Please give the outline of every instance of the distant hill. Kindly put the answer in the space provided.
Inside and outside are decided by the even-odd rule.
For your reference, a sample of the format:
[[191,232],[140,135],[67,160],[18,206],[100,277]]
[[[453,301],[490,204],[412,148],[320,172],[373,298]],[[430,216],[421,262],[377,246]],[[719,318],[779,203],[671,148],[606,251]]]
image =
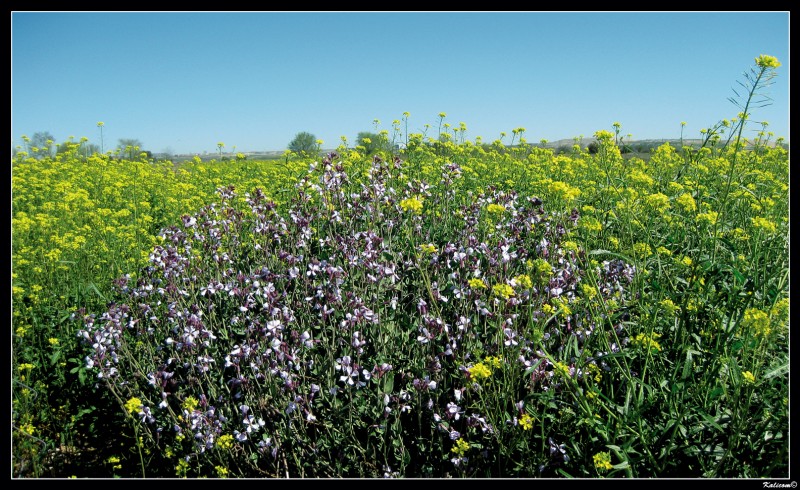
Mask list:
[[[651,148],[656,148],[667,142],[677,148],[681,143],[681,139],[668,139],[648,139],[624,141],[625,146],[629,146],[634,154],[648,154]],[[247,156],[251,160],[263,160],[282,159],[286,150],[256,150],[258,151],[238,152]],[[192,153],[174,155],[170,159],[176,162],[188,160],[198,156],[204,161],[219,160],[221,155],[215,153],[199,154]],[[564,149],[570,149],[577,141],[573,138],[546,142],[544,146],[555,150]],[[683,139],[683,145],[697,147],[702,144],[702,139]],[[584,148],[597,140],[594,138],[586,137],[580,140],[580,146]],[[222,153],[222,160],[235,159],[235,153]],[[321,154],[328,153],[336,149],[322,149]],[[540,143],[530,143],[534,146],[541,147]],[[774,146],[774,141],[769,141],[770,146]]]

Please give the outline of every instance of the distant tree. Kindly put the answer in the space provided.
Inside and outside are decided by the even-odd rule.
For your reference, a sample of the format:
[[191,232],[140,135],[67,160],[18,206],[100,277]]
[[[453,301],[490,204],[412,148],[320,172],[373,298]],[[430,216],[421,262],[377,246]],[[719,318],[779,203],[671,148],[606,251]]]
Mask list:
[[590,154],[594,154],[598,153],[599,149],[599,146],[597,142],[591,142],[587,147],[587,149]]
[[296,153],[310,155],[314,153],[317,147],[316,138],[313,134],[306,132],[299,132],[288,145],[288,149]]
[[132,160],[140,153],[143,145],[140,140],[131,138],[120,138],[117,148],[119,149],[121,155],[125,156]]
[[161,152],[160,157],[167,160],[171,160],[174,156],[174,150],[170,147],[169,146],[164,148]]
[[56,154],[60,154],[69,152],[71,148],[71,146],[73,147],[78,146],[74,143],[69,141],[65,141],[57,145],[56,150]]
[[101,153],[101,148],[99,145],[90,143],[85,143],[81,150],[81,154],[88,157],[96,153]]
[[383,144],[384,137],[378,134],[369,132],[359,132],[356,141],[358,146],[364,147],[367,155],[373,154],[383,147],[382,142]]
[[55,145],[55,137],[48,131],[34,133],[27,143],[29,149],[29,153],[33,156],[39,157],[52,156],[52,151]]

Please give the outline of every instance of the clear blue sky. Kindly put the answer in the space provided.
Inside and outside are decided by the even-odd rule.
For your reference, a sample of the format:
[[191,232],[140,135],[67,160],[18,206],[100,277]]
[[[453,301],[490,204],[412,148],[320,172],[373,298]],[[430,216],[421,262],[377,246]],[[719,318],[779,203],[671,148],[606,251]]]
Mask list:
[[529,142],[590,135],[617,122],[636,139],[680,137],[680,121],[687,121],[686,136],[697,137],[698,131],[738,112],[727,99],[759,54],[774,55],[782,62],[776,82],[768,90],[774,105],[752,111],[753,120],[768,120],[775,135],[789,139],[789,12],[698,13],[552,13],[548,12],[374,13],[343,12],[293,13],[61,13],[13,12],[12,17],[12,144],[21,144],[21,136],[49,130],[60,142],[73,135],[99,143],[98,121],[103,121],[105,147],[115,146],[120,138],[139,138],[145,149],[158,153],[169,147],[174,153],[215,152],[217,142],[224,142],[228,151],[282,150],[300,130],[311,132],[331,149],[345,136],[352,144],[359,131],[374,131],[374,118],[386,129],[406,111],[410,113],[409,132],[422,132],[426,123],[436,128],[440,111],[453,126],[466,122],[468,139],[493,140],[522,126]]

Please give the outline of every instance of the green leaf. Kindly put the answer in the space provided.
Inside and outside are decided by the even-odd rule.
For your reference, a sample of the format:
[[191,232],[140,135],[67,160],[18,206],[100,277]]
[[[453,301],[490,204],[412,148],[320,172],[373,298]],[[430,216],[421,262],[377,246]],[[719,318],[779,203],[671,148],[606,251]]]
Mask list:
[[693,355],[698,354],[696,355],[701,355],[702,353],[698,351],[691,349],[687,349],[686,356],[682,373],[682,379],[685,379],[689,377],[692,371],[693,367]]
[[102,294],[94,283],[90,283],[87,285],[87,289],[89,289],[93,291],[98,296],[105,301],[106,301],[106,297]]
[[789,372],[789,367],[788,360],[782,364],[772,369],[765,373],[763,377],[766,379],[769,379]]
[[560,468],[556,471],[559,473],[563,476],[570,479],[574,478],[573,476],[569,474],[565,471],[562,469]]
[[618,253],[602,249],[597,249],[589,252],[588,251],[588,255],[607,255],[625,260],[626,262],[631,263],[634,261],[631,258],[623,254]]

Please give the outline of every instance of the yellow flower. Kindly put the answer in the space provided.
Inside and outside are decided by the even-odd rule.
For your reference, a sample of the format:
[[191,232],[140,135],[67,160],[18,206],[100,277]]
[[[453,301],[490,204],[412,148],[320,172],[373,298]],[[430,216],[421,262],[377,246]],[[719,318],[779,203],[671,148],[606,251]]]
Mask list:
[[765,218],[759,217],[752,217],[751,221],[754,228],[759,228],[764,230],[768,233],[773,233],[776,231],[776,227],[775,223]]
[[664,212],[670,208],[669,199],[665,194],[661,193],[656,193],[645,197],[645,203],[650,207],[655,210],[659,212]]
[[197,407],[199,403],[199,401],[195,398],[191,396],[188,396],[184,401],[182,405],[183,409],[188,411],[189,412],[193,412]]
[[487,210],[489,213],[496,214],[501,214],[505,211],[505,207],[501,205],[493,203],[487,206]]
[[581,286],[584,296],[590,300],[595,298],[597,296],[598,292],[597,288],[588,284],[582,284]]
[[716,224],[718,217],[718,213],[714,211],[708,211],[710,212],[698,214],[695,219],[699,222],[705,222],[709,225],[713,225]]
[[492,356],[489,356],[485,357],[484,362],[488,365],[496,369],[500,369],[502,366],[502,361],[500,357]]
[[115,456],[109,456],[111,457],[107,458],[106,462],[111,465],[113,469],[121,469],[122,465],[120,463],[120,458]]
[[216,468],[215,469],[219,478],[227,478],[228,474],[228,472],[227,468],[218,465],[214,467]]
[[216,440],[216,446],[223,450],[227,450],[233,448],[233,436],[229,434],[225,434],[221,436]]
[[609,131],[605,130],[601,130],[594,133],[595,138],[600,141],[609,141],[614,138],[614,134]]
[[51,344],[49,345],[55,346],[59,344],[59,339],[55,338],[49,338],[48,341]]
[[534,273],[538,276],[544,276],[550,274],[552,271],[552,266],[544,259],[539,258],[533,261],[527,266],[532,269]]
[[676,312],[680,311],[680,307],[675,304],[671,299],[665,299],[659,303],[666,312],[668,316],[674,316]]
[[756,58],[755,57],[755,61],[758,66],[762,68],[777,68],[781,66],[781,64],[776,57],[763,54]]
[[751,328],[756,336],[762,336],[766,337],[772,331],[767,313],[757,309],[750,308],[745,311],[744,317],[742,323],[745,328]]
[[492,372],[490,368],[486,364],[482,363],[478,363],[467,370],[471,376],[477,380],[483,379],[487,379],[491,376]]
[[468,451],[470,447],[468,443],[461,438],[459,438],[456,443],[451,450],[454,453],[458,456],[461,457]]
[[139,412],[143,404],[141,400],[137,397],[131,397],[125,404],[125,408],[128,413],[132,415]]
[[526,413],[522,415],[522,416],[519,420],[519,424],[522,426],[523,430],[531,430],[533,426],[533,418],[527,413]]
[[571,372],[570,367],[566,364],[559,361],[554,364],[554,373],[567,378],[571,377]]
[[473,278],[468,281],[470,288],[475,289],[487,289],[487,285],[481,279],[477,278]]
[[789,316],[789,298],[784,298],[775,303],[775,304],[770,310],[770,319],[777,323],[784,323],[788,320]]
[[611,464],[610,454],[607,452],[601,452],[594,455],[593,458],[594,464],[597,469],[605,471],[612,469],[613,467]]
[[651,248],[649,244],[641,242],[634,244],[633,248],[635,252],[639,255],[644,255],[642,256],[649,257],[653,253]]
[[602,223],[594,217],[583,217],[580,221],[580,227],[592,233],[596,233],[602,230]]
[[640,333],[631,339],[632,344],[649,350],[654,353],[662,350],[662,348],[656,339],[660,338],[661,335],[657,333],[652,333],[650,336],[644,333]]
[[570,250],[576,252],[578,251],[578,245],[575,241],[567,240],[562,243],[562,247],[566,250]]
[[750,371],[746,371],[742,373],[745,383],[750,384],[754,384],[755,382],[755,377]]
[[182,459],[180,459],[178,464],[175,468],[177,474],[181,476],[185,477],[186,474],[189,468],[189,464],[186,460]]
[[529,289],[533,286],[531,279],[528,275],[523,274],[515,277],[513,280],[515,283],[525,289]]
[[430,244],[423,244],[419,246],[420,250],[423,252],[427,253],[432,254],[437,252],[437,248],[432,244],[428,243]]
[[417,215],[421,214],[423,204],[421,200],[415,197],[411,197],[400,201],[400,206],[402,210],[408,212],[412,212]]
[[508,299],[513,296],[515,296],[514,290],[510,285],[506,284],[498,284],[493,287],[493,293],[498,296],[502,297],[504,299]]

